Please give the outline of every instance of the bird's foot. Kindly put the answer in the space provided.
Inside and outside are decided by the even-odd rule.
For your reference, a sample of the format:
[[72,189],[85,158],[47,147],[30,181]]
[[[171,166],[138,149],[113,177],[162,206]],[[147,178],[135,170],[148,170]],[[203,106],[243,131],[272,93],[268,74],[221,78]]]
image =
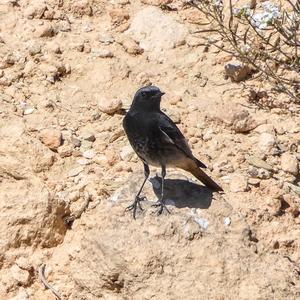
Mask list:
[[170,214],[170,212],[164,203],[164,200],[159,200],[151,206],[155,207],[159,207],[158,212],[157,210],[157,215],[161,215],[164,210],[168,213]]
[[142,209],[140,202],[143,201],[147,200],[147,198],[146,197],[142,197],[136,196],[134,202],[125,209],[125,211],[131,211],[132,209],[133,213],[133,218],[136,219],[136,213],[138,207],[141,211],[143,211],[143,207]]

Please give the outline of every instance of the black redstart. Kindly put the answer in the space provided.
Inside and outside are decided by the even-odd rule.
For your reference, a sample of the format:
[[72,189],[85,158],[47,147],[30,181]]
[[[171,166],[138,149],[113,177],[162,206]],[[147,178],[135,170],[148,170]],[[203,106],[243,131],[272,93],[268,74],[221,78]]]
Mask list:
[[159,207],[158,214],[161,214],[164,208],[168,211],[164,204],[164,180],[167,167],[175,167],[180,168],[191,173],[199,180],[208,187],[214,191],[223,191],[223,189],[206,174],[201,168],[207,168],[203,163],[193,156],[186,140],[180,130],[170,118],[160,110],[161,97],[165,94],[157,87],[153,86],[148,86],[140,89],[135,94],[132,104],[123,121],[123,126],[131,145],[138,156],[142,161],[144,165],[144,170],[145,178],[140,189],[137,194],[133,203],[125,210],[133,210],[133,217],[135,218],[137,206],[141,209],[140,201],[146,199],[140,196],[145,183],[150,174],[149,165],[161,167],[162,184],[160,200],[154,205]]

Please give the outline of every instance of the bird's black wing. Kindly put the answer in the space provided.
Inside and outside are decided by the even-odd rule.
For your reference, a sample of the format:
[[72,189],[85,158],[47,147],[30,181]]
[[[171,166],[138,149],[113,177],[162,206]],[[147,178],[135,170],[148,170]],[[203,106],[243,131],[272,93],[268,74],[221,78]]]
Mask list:
[[192,152],[185,138],[179,129],[175,124],[168,116],[161,112],[158,117],[159,120],[158,123],[159,128],[162,133],[165,140],[166,141],[173,144],[188,157],[192,159],[197,163],[198,167],[206,168],[206,165],[193,156]]

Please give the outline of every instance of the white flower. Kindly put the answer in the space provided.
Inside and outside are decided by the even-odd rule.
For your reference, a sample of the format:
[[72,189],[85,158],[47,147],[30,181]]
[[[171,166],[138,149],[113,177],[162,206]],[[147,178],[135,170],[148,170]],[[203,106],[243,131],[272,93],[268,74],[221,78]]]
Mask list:
[[250,5],[245,5],[240,8],[233,8],[233,15],[237,17],[246,16],[250,16],[252,12],[249,6]]
[[263,12],[257,13],[252,16],[252,24],[256,27],[260,29],[264,29],[268,26],[272,24],[274,20],[279,19],[281,16],[280,8],[274,4],[269,1],[262,3],[262,6],[264,10]]
[[243,44],[245,45],[242,45],[240,49],[243,54],[247,54],[251,51],[251,47],[247,44]]
[[220,9],[223,9],[223,1],[221,0],[214,0],[214,5]]

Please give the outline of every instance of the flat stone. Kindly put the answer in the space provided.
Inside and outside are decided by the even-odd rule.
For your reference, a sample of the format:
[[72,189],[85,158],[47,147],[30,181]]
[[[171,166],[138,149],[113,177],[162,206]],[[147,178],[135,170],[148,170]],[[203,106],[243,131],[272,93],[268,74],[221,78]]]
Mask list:
[[68,176],[71,177],[75,177],[79,175],[84,169],[81,165],[80,167],[75,167],[77,168],[72,169],[68,172]]
[[254,166],[258,168],[262,168],[267,170],[269,171],[273,171],[273,166],[256,156],[251,156],[247,158],[247,160],[249,164]]
[[60,130],[56,129],[45,129],[41,131],[40,135],[40,139],[42,142],[44,144],[51,149],[56,149],[61,145],[62,141],[62,135]]
[[92,150],[87,150],[85,151],[84,151],[82,155],[83,155],[83,157],[87,159],[91,159],[95,157],[96,155],[96,153]]
[[281,167],[283,171],[290,173],[296,176],[298,173],[298,161],[296,155],[291,154],[286,152],[287,153],[282,154],[281,159]]
[[247,190],[248,184],[247,179],[244,175],[240,174],[233,174],[230,179],[230,191],[235,193],[238,192],[243,192]]

